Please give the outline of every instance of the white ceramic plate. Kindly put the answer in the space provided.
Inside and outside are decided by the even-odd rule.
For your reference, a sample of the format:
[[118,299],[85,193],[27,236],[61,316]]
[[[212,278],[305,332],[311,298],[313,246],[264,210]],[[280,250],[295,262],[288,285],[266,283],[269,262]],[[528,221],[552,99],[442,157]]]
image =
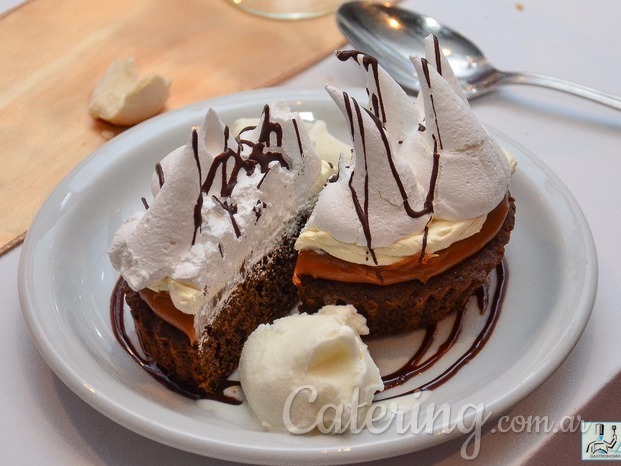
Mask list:
[[[519,166],[510,186],[518,208],[516,227],[508,248],[509,280],[502,313],[490,340],[478,356],[420,405],[421,412],[433,403],[446,411],[434,424],[431,432],[414,433],[390,421],[380,433],[366,430],[358,434],[297,436],[292,434],[263,432],[244,405],[233,406],[215,402],[195,402],[170,392],[141,370],[116,342],[109,319],[109,300],[117,275],[107,259],[107,249],[121,221],[142,206],[140,196],[146,196],[154,164],[173,149],[185,143],[191,126],[199,123],[209,106],[214,107],[227,124],[243,116],[258,116],[265,103],[283,99],[294,109],[327,121],[335,134],[347,140],[345,122],[324,90],[311,91],[268,89],[218,98],[161,115],[135,127],[114,138],[81,163],[51,194],[33,223],[23,247],[19,273],[20,300],[24,316],[38,348],[54,372],[84,400],[105,415],[133,431],[170,446],[200,454],[235,461],[290,464],[346,463],[394,456],[428,447],[463,434],[458,427],[471,425],[477,417],[498,416],[549,377],[575,345],[589,318],[596,291],[596,254],[589,228],[575,200],[555,175],[537,159],[505,137],[494,132],[500,143],[514,154]],[[370,345],[382,369],[396,362],[390,359],[409,357],[412,335],[374,342]],[[467,344],[468,334],[460,342]]]

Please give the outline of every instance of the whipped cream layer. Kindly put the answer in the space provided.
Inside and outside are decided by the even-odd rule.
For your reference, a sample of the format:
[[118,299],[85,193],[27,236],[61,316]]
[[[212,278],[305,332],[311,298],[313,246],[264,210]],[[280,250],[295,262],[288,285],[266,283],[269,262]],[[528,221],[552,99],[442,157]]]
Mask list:
[[[249,406],[266,428],[301,433],[311,432],[319,419],[325,426],[333,425],[336,409],[324,409],[329,405],[343,408],[342,425],[346,427],[352,416],[352,402],[359,407],[357,419],[363,419],[373,399],[374,394],[384,389],[379,370],[359,336],[369,334],[365,318],[356,312],[352,305],[344,306],[325,306],[315,314],[298,314],[279,319],[270,325],[262,324],[251,334],[244,346],[240,360],[239,371],[242,388]],[[325,410],[325,417],[321,417],[321,408]]]
[[482,216],[458,222],[434,219],[428,225],[428,231],[415,234],[396,241],[387,247],[374,247],[374,253],[377,260],[375,264],[370,263],[368,247],[355,244],[346,244],[338,240],[325,230],[314,229],[310,227],[306,228],[301,234],[296,242],[296,249],[301,250],[318,250],[326,252],[332,256],[350,263],[385,266],[397,263],[420,252],[423,248],[423,242],[425,242],[425,250],[428,255],[444,249],[457,242],[478,233],[485,222],[487,216]]
[[296,243],[296,249],[322,251],[348,262],[371,265],[389,265],[420,252],[433,253],[479,232],[487,216],[507,195],[512,168],[510,160],[477,120],[435,38],[431,36],[426,39],[426,58],[411,58],[421,83],[421,92],[416,100],[412,100],[372,57],[357,51],[336,52],[340,60],[354,59],[366,73],[368,102],[365,108],[347,93],[327,86],[327,90],[341,110],[349,125],[354,151],[351,164],[341,163],[338,179],[324,188],[309,221]]
[[125,221],[115,235],[109,254],[113,265],[135,291],[145,288],[169,291],[174,304],[183,312],[196,314],[195,327],[197,334],[216,316],[231,291],[244,277],[244,270],[248,270],[277,244],[278,238],[295,230],[299,213],[310,210],[323,183],[320,176],[321,161],[299,116],[282,103],[266,105],[257,127],[246,128],[236,139],[212,108],[208,111],[201,126],[193,129],[188,143],[172,152],[157,165],[152,186],[154,198],[146,211],[137,213]]

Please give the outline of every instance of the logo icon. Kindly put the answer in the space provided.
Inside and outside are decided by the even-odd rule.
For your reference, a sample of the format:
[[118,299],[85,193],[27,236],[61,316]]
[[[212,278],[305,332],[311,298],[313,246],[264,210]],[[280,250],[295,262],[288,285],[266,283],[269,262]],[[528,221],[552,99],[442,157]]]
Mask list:
[[621,444],[618,440],[617,435],[617,428],[621,426],[621,422],[597,422],[581,421],[582,443],[582,460],[606,460],[621,459]]

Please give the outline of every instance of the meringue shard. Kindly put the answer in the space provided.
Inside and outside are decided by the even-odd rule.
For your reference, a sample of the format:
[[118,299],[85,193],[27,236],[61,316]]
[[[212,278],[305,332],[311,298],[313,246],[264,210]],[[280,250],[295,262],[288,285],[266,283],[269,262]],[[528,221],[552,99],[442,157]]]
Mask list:
[[[421,80],[421,91],[416,101],[407,95],[379,64],[375,58],[355,50],[336,52],[341,61],[354,60],[366,74],[368,102],[366,108],[347,93],[327,85],[327,90],[345,117],[351,136],[354,151],[351,166],[341,166],[338,180],[327,185],[321,193],[313,213],[298,242],[299,249],[320,249],[334,256],[372,265],[392,263],[397,260],[386,248],[402,248],[408,257],[445,247],[470,235],[476,233],[488,215],[507,195],[512,168],[504,152],[489,135],[472,110],[436,38],[430,35],[426,40],[426,58],[412,58],[413,70]],[[453,227],[449,235],[440,234],[439,222],[449,222]],[[476,224],[477,228],[463,228],[465,223]],[[361,247],[367,250],[361,254]]]
[[400,141],[409,133],[417,130],[419,121],[422,121],[422,117],[419,113],[414,102],[384,69],[380,66],[375,58],[355,50],[337,52],[337,58],[342,61],[353,60],[366,72],[366,87],[369,98],[367,107],[381,122],[390,141]]
[[313,218],[308,222],[316,228],[329,230],[338,241],[367,247],[371,260],[375,261],[373,248],[387,246],[414,231],[422,232],[430,216],[423,209],[425,197],[410,168],[398,155],[382,123],[376,115],[363,107],[347,93],[328,86],[327,90],[349,122],[354,151],[351,168],[340,174],[338,181],[327,185],[320,195]]
[[434,153],[439,154],[439,167],[434,202],[434,218],[455,221],[464,220],[487,214],[497,206],[507,194],[511,170],[507,157],[481,124],[467,102],[439,72],[430,63],[427,59],[412,59],[421,83],[421,92],[420,97],[424,106],[426,130],[419,135],[424,138],[427,149],[416,154],[408,159],[415,173],[423,179],[431,175],[434,168]]

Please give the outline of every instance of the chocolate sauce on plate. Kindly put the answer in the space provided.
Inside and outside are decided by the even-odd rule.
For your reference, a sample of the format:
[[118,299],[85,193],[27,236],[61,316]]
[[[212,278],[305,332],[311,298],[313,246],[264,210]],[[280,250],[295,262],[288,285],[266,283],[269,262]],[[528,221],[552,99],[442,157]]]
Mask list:
[[[433,379],[407,392],[392,396],[392,398],[424,390],[433,390],[450,380],[455,374],[478,354],[487,342],[493,331],[500,314],[505,292],[508,275],[504,261],[496,267],[496,278],[494,290],[489,290],[488,282],[476,292],[476,297],[481,314],[489,313],[485,323],[470,347],[449,368]],[[148,355],[140,355],[126,332],[124,321],[125,301],[124,280],[120,277],[115,286],[111,297],[110,308],[112,327],[117,341],[136,363],[157,381],[172,391],[192,399],[210,399],[235,405],[242,402],[223,393],[227,389],[240,384],[236,381],[227,381],[218,394],[209,396],[203,396],[171,380]],[[466,308],[457,312],[452,328],[448,336],[433,354],[424,360],[423,358],[436,339],[436,325],[426,328],[423,340],[407,363],[395,372],[382,377],[385,387],[385,391],[403,384],[432,367],[445,356],[458,340]]]
[[218,394],[206,396],[201,395],[190,389],[170,379],[144,351],[141,353],[137,351],[135,346],[126,332],[124,320],[125,306],[125,279],[119,278],[113,290],[110,302],[110,311],[112,327],[117,340],[122,347],[136,363],[158,382],[174,392],[191,399],[210,399],[233,405],[238,405],[242,403],[241,401],[229,396],[225,395],[224,392],[228,388],[241,385],[236,381],[226,381]]
[[[496,280],[494,289],[490,296],[489,281],[476,292],[477,303],[482,315],[488,313],[486,321],[479,333],[471,345],[449,368],[433,379],[405,393],[401,393],[392,397],[400,396],[424,390],[433,390],[450,380],[455,374],[478,354],[488,341],[498,320],[505,294],[508,273],[504,260],[496,268]],[[395,372],[382,377],[384,384],[385,390],[401,385],[430,368],[444,356],[458,340],[466,308],[465,307],[456,313],[454,323],[448,336],[433,354],[423,361],[422,359],[435,340],[436,325],[427,328],[422,342],[410,360]]]

